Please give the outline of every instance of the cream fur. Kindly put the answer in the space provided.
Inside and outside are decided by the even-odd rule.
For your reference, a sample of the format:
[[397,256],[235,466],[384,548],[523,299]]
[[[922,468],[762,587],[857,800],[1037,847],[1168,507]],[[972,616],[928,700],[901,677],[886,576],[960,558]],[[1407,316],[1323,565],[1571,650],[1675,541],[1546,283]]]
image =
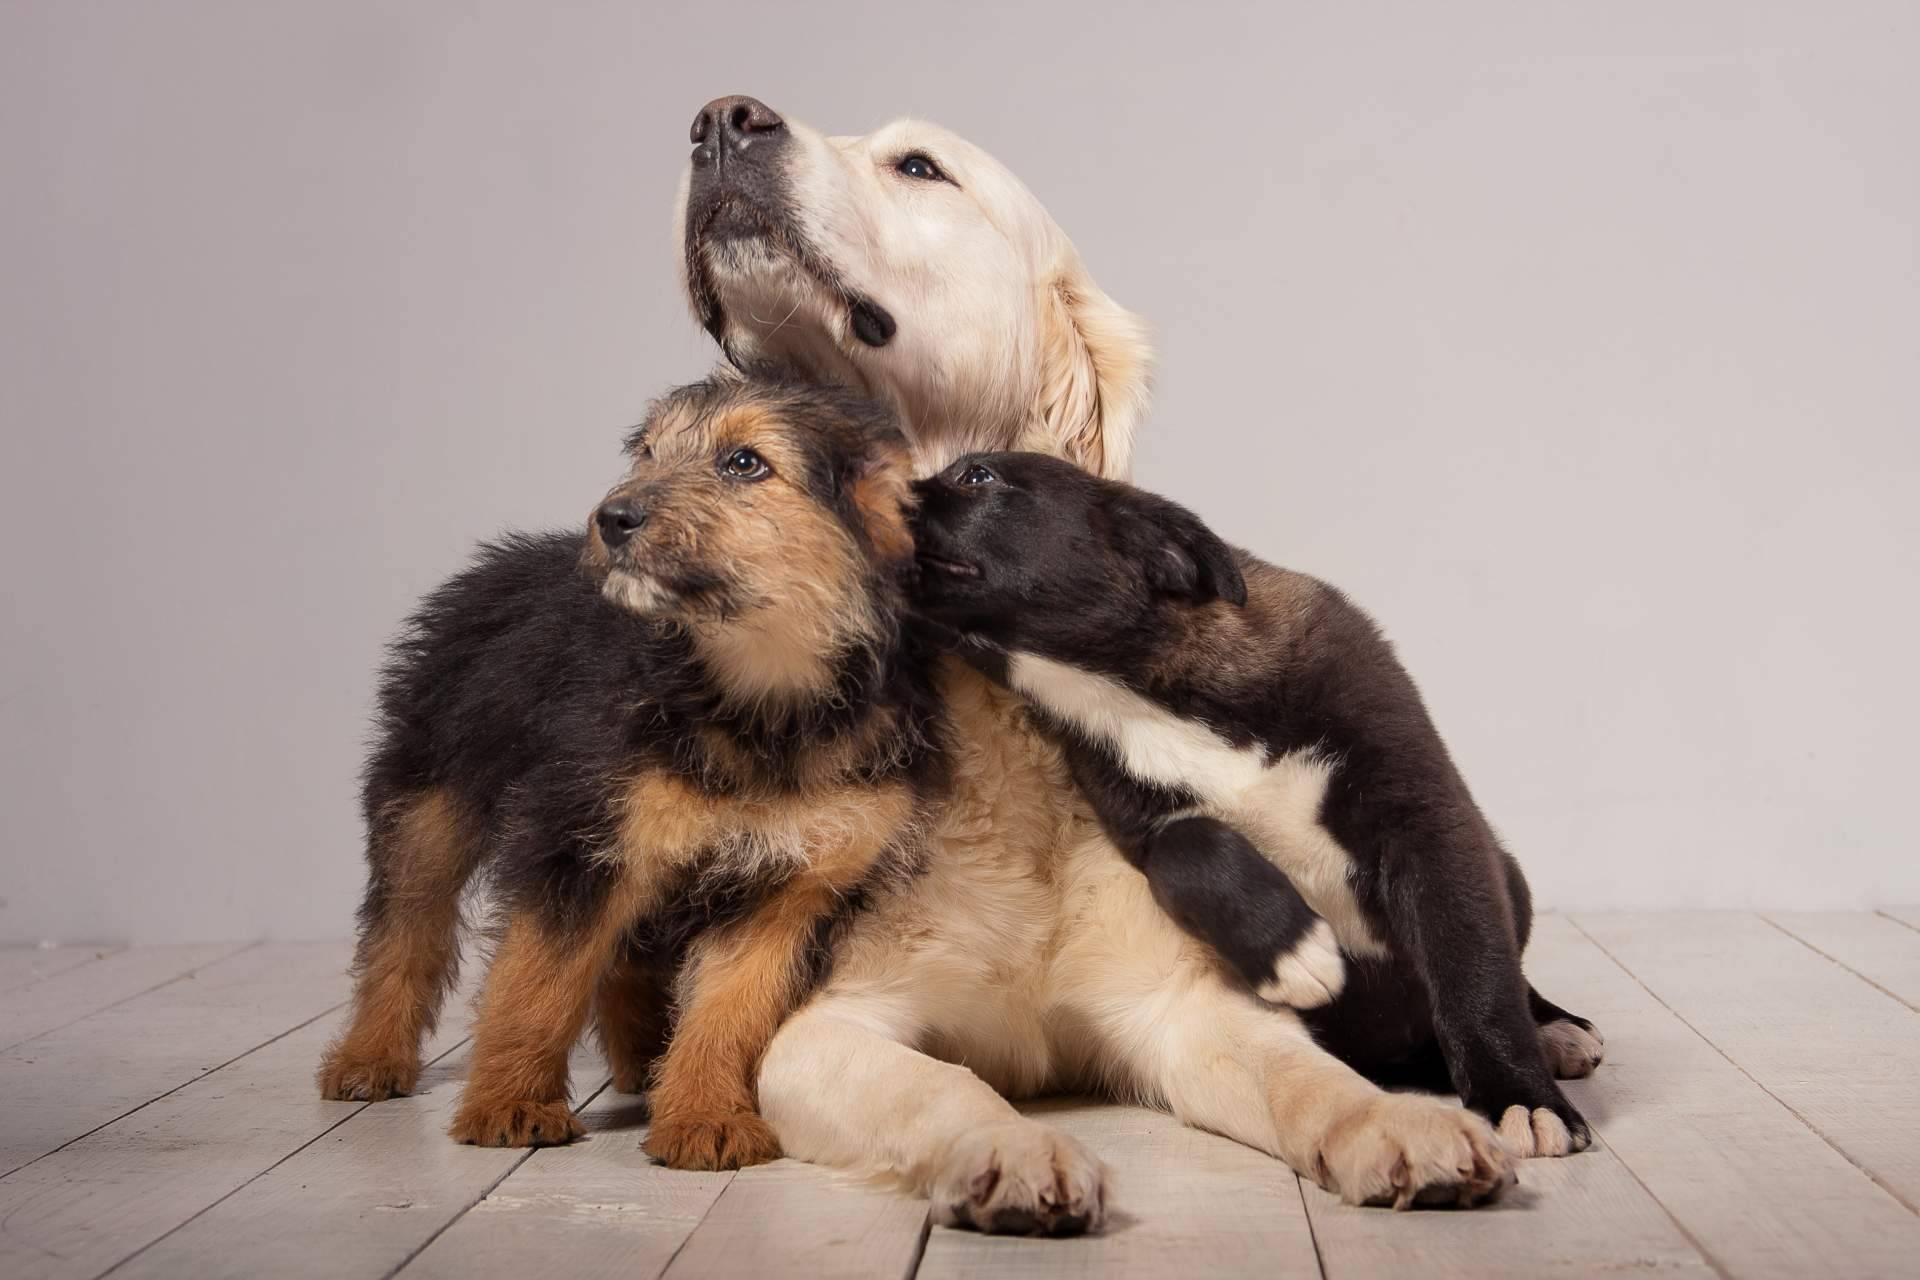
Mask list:
[[[788,183],[801,236],[849,287],[890,309],[900,330],[883,349],[868,348],[850,333],[845,301],[766,244],[735,245],[705,258],[728,321],[721,340],[737,361],[774,355],[888,399],[904,418],[923,474],[968,450],[1022,448],[1058,454],[1114,479],[1130,472],[1133,434],[1149,402],[1151,351],[1144,324],[1098,289],[1068,239],[1025,185],[986,152],[948,131],[921,121],[899,120],[861,137],[827,137],[789,117]],[[932,157],[953,183],[906,180],[893,170],[900,156],[916,151]],[[687,185],[683,179],[675,225],[683,235]]]
[[[759,1104],[790,1155],[941,1195],[940,1221],[963,1221],[986,1210],[958,1203],[985,1161],[1000,1170],[991,1208],[1036,1208],[1019,1197],[1067,1196],[1097,1224],[1107,1202],[1103,1169],[1079,1144],[1018,1113],[1007,1100],[1059,1089],[1091,1089],[1146,1103],[1272,1154],[1355,1203],[1487,1199],[1512,1179],[1507,1157],[1486,1121],[1438,1098],[1387,1095],[1316,1046],[1297,1016],[1232,985],[1214,955],[1172,926],[1072,789],[1059,753],[1034,729],[1019,699],[955,663],[943,675],[954,724],[955,782],[925,873],[857,918],[837,951],[829,982],[776,1035],[759,1073]],[[1016,447],[1050,451],[1110,477],[1125,478],[1150,379],[1144,326],[1095,287],[1067,239],[1024,185],[982,150],[932,125],[902,120],[861,138],[828,138],[789,120],[798,149],[788,182],[809,247],[849,284],[893,312],[899,331],[884,349],[868,349],[849,333],[845,304],[769,244],[736,245],[704,259],[727,319],[721,340],[737,361],[772,354],[888,398],[906,419],[922,473],[969,449]],[[1174,732],[1107,691],[1080,687],[1067,695],[1101,701],[1147,771],[1203,764],[1221,777],[1220,802],[1257,794],[1270,825],[1255,840],[1286,854],[1303,892],[1349,947],[1375,946],[1344,889],[1345,855],[1314,821],[1326,768],[1309,757],[1237,758],[1210,734]],[[892,168],[906,151],[925,151],[958,185],[904,181]]]

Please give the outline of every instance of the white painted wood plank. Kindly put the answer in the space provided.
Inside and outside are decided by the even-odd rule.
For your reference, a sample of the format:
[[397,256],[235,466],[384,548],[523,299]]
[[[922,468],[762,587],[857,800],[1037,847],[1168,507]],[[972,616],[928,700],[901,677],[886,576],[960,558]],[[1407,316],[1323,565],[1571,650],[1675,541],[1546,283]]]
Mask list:
[[564,1147],[539,1150],[426,1248],[400,1273],[405,1280],[467,1280],[486,1275],[618,1276],[626,1280],[651,1280],[659,1275],[705,1217],[734,1174],[679,1172],[659,1167],[639,1148],[645,1132],[643,1100],[605,1090],[581,1112],[589,1140]]
[[[16,1280],[98,1276],[203,1211],[353,1115],[367,1103],[321,1101],[312,1078],[323,1047],[344,1024],[349,1011],[341,1009],[283,1037],[0,1180],[0,1274]],[[455,1017],[429,1043],[426,1054],[435,1059],[464,1041],[462,1019]]]
[[[525,1149],[477,1148],[456,1143],[446,1133],[465,1078],[469,1050],[464,1046],[422,1073],[420,1093],[369,1105],[115,1270],[116,1280],[148,1277],[252,1280],[256,1277],[383,1277],[389,1275],[472,1206],[531,1153]],[[584,1049],[575,1055],[575,1078],[596,1092],[607,1077],[596,1054]]]
[[1659,915],[1576,915],[1572,919],[1661,1001],[1912,1210],[1920,1204],[1920,1087],[1915,1086],[1915,1064],[1920,1062],[1920,1019],[1895,999],[1813,952],[1756,916],[1736,913],[1675,913]]
[[1838,964],[1856,974],[1920,1013],[1920,931],[1881,914],[1866,912],[1768,912],[1763,917]]
[[0,1053],[0,1097],[7,1101],[0,1127],[0,1173],[7,1173],[323,1014],[347,997],[348,943],[257,946]]
[[866,1185],[790,1159],[742,1170],[733,1177],[664,1274],[674,1280],[740,1280],[744,1277],[780,1277],[784,1280],[820,1280],[827,1277],[909,1277],[921,1247],[927,1219],[925,1202],[894,1190]]
[[1610,1147],[1704,1251],[1731,1276],[1786,1280],[1812,1275],[1865,1278],[1898,1274],[1920,1256],[1920,1220],[1783,1107],[1663,1005],[1568,921],[1550,917],[1539,921],[1527,959],[1528,973],[1548,997],[1594,1020],[1607,1038],[1608,1059],[1592,1079],[1577,1085],[1578,1098]]
[[24,946],[0,947],[0,993],[7,992],[83,964],[99,959],[123,949],[117,946],[94,946],[65,945],[50,947]]
[[1878,913],[1920,931],[1920,907],[1895,907],[1884,909]]
[[11,1049],[39,1035],[70,1024],[110,1006],[191,974],[196,970],[245,950],[251,943],[227,943],[135,948],[108,954],[101,959],[0,994],[0,1050]]
[[1115,1212],[1104,1233],[1079,1239],[1039,1240],[999,1237],[935,1227],[928,1237],[919,1280],[986,1280],[997,1277],[1078,1276],[1146,1280],[1183,1275],[1218,1277],[1318,1277],[1321,1273],[1296,1178],[1284,1163],[1227,1139],[1188,1128],[1163,1113],[1143,1108],[1077,1100],[1030,1105],[1021,1109],[1077,1137],[1110,1166]]

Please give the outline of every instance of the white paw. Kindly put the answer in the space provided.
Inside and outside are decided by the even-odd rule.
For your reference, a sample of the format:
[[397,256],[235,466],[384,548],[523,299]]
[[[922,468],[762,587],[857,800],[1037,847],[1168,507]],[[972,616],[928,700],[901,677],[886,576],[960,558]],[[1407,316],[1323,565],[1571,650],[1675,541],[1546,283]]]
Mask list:
[[1559,1020],[1538,1027],[1539,1041],[1555,1077],[1560,1079],[1583,1078],[1590,1075],[1604,1058],[1604,1040],[1597,1029],[1589,1031],[1569,1021]]
[[1425,1095],[1380,1093],[1360,1109],[1336,1122],[1325,1137],[1311,1172],[1320,1186],[1354,1205],[1389,1205],[1401,1210],[1416,1204],[1470,1207],[1497,1199],[1515,1180],[1511,1157],[1484,1118],[1455,1104]]
[[1570,1131],[1566,1123],[1551,1110],[1543,1107],[1530,1109],[1518,1104],[1505,1108],[1498,1126],[1498,1133],[1503,1144],[1516,1156],[1523,1158],[1563,1157],[1590,1146],[1590,1139]]
[[1070,1137],[1035,1121],[1019,1119],[982,1129],[955,1142],[930,1191],[934,1221],[943,1226],[968,1227],[991,1233],[1062,1236],[1098,1230],[1103,1223],[1107,1175],[1104,1165]]
[[1273,978],[1259,985],[1256,991],[1262,1000],[1299,1009],[1314,1008],[1330,1003],[1339,995],[1344,986],[1346,970],[1334,932],[1326,920],[1317,920],[1295,946],[1277,961]]

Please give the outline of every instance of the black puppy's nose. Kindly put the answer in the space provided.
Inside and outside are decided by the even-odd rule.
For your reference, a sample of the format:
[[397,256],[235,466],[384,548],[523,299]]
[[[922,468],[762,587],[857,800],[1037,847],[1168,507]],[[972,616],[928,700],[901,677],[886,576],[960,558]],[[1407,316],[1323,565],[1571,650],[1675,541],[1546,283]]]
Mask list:
[[696,144],[695,162],[725,163],[748,154],[757,145],[783,140],[787,135],[784,120],[778,113],[755,98],[743,95],[731,95],[713,100],[700,110],[690,129],[690,140]]
[[646,511],[640,504],[629,498],[614,498],[603,503],[595,513],[595,523],[604,544],[611,550],[623,546],[646,521]]

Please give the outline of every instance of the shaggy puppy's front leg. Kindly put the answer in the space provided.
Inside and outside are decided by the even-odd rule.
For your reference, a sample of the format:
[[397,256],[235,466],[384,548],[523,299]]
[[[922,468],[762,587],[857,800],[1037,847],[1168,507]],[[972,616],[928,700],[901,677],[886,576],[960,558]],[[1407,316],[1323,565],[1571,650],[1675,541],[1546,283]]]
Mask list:
[[807,975],[807,953],[819,924],[834,905],[842,887],[808,873],[789,882],[745,920],[696,942],[682,990],[682,1012],[649,1094],[651,1124],[643,1149],[672,1168],[706,1170],[735,1168],[777,1159],[782,1152],[775,1134],[757,1112],[752,1084],[761,1056],[780,1023],[797,1001]]
[[490,969],[476,1026],[470,1076],[449,1134],[459,1141],[484,1146],[540,1146],[566,1143],[583,1133],[569,1102],[568,1056],[584,1025],[597,982],[610,961],[617,928],[610,928],[604,906],[600,918],[582,930],[560,930],[533,912],[514,912]]
[[829,993],[818,998],[786,1023],[769,1048],[759,1076],[760,1104],[790,1155],[829,1167],[898,1178],[931,1200],[935,1223],[990,1232],[1063,1236],[1101,1228],[1104,1218],[1108,1172],[1077,1140],[1021,1114],[973,1072],[920,1053],[901,1041],[918,1030],[909,1013],[889,1000]]
[[1532,1017],[1508,900],[1496,878],[1499,852],[1483,823],[1455,824],[1397,837],[1381,861],[1383,893],[1396,946],[1402,949],[1430,994],[1437,1039],[1454,1087],[1465,1104],[1494,1121],[1508,1146],[1521,1156],[1559,1156],[1585,1149],[1592,1141],[1590,1127],[1557,1086]]
[[1167,821],[1141,838],[1135,860],[1147,879],[1156,902],[1182,930],[1208,944],[1265,1000],[1301,1009],[1325,1005],[1339,995],[1345,983],[1345,967],[1331,926],[1308,906],[1290,879],[1241,833],[1226,823],[1208,816],[1186,816]]

